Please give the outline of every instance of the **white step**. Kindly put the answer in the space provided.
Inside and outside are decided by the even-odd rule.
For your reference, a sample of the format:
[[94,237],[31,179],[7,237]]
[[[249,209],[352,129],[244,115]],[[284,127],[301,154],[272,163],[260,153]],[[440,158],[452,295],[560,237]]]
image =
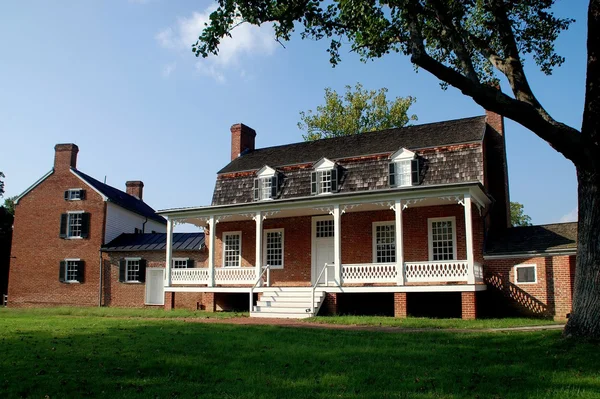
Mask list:
[[[309,291],[299,291],[295,290],[287,291],[272,291],[268,290],[270,291],[263,291],[262,294],[263,296],[267,296],[282,297],[286,296],[307,297],[311,297],[312,293]],[[319,298],[324,296],[324,292],[315,292],[315,298],[319,297]]]
[[[270,307],[306,307],[306,308],[310,307],[310,300],[304,299],[301,301],[288,301],[286,298],[286,301],[272,301],[270,300],[266,301],[260,300],[262,301],[257,301],[257,306]],[[315,307],[318,307],[319,301],[314,302]]]
[[[254,309],[255,312],[265,313],[310,313],[312,309],[309,307],[297,307],[299,306],[291,307],[285,307],[255,306]],[[307,308],[309,311],[307,312]]]
[[312,313],[265,313],[261,312],[257,313],[255,312],[251,312],[250,315],[251,317],[268,318],[286,318],[295,319],[308,318],[313,316]]
[[[294,302],[310,302],[312,298],[311,296],[280,296],[282,297],[274,296],[261,296],[259,300],[262,301],[271,301]],[[314,299],[316,301],[320,301],[322,298],[318,296],[315,296]]]

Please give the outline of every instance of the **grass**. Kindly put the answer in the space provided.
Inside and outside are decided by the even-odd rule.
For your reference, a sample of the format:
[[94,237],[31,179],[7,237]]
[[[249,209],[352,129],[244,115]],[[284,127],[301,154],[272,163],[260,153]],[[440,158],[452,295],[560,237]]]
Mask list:
[[326,324],[391,327],[408,328],[454,329],[478,329],[505,328],[562,324],[562,322],[556,322],[552,320],[529,318],[478,319],[474,320],[448,319],[420,318],[413,317],[403,318],[398,318],[383,316],[345,316],[321,316],[305,319],[305,321]]
[[600,398],[600,349],[597,344],[564,340],[558,331],[514,332],[467,332],[459,334],[446,331],[433,331],[405,334],[261,326],[244,326],[197,323],[175,319],[154,319],[59,315],[55,310],[15,311],[0,311],[0,398],[62,398],[77,397],[126,398],[332,398]]
[[69,307],[35,308],[28,309],[2,308],[0,307],[0,317],[22,314],[22,315],[55,316],[105,317],[128,318],[221,318],[244,317],[248,317],[248,312],[215,312],[193,311],[182,309],[174,309],[171,311],[166,311],[162,308],[158,309],[146,308],[125,308],[103,307]]

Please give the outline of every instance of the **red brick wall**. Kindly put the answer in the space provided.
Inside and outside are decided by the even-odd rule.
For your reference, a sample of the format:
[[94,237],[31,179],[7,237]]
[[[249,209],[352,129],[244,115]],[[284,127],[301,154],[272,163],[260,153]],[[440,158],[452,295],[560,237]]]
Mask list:
[[[145,283],[125,283],[119,282],[119,263],[120,259],[128,257],[141,257],[147,261],[147,268],[165,267],[165,251],[141,251],[136,252],[113,252],[104,254],[104,266],[103,305],[117,307],[145,307],[145,291],[146,287]],[[206,267],[207,257],[207,251],[178,251],[173,253],[173,257],[190,258],[195,260],[195,267]],[[185,308],[196,309],[194,299],[183,296],[176,298],[176,306],[178,301],[187,300]]]
[[[554,317],[560,319],[566,318],[567,314],[571,312],[573,285],[573,275],[575,260],[575,255],[570,256],[539,257],[529,258],[497,259],[485,260],[485,268],[486,280],[490,286],[494,287],[505,295],[516,306],[526,313]],[[516,284],[514,265],[534,263],[537,267],[537,284]]]
[[403,292],[401,293],[394,293],[394,317],[402,318],[406,318],[407,316],[407,293]]
[[462,315],[462,319],[468,320],[475,319],[477,315],[476,296],[476,292],[461,292]]
[[[67,305],[74,306],[91,306],[98,305],[99,297],[99,251],[103,240],[105,213],[105,204],[100,196],[69,171],[68,166],[72,160],[70,153],[61,152],[57,156],[58,165],[50,176],[22,198],[16,207],[11,261],[8,293],[9,297],[9,305],[22,307]],[[80,210],[90,213],[90,224],[89,237],[85,239],[59,239],[60,219],[61,213]],[[59,283],[59,262],[66,258],[79,258],[85,262],[84,283]],[[64,201],[64,191],[70,188],[86,188],[86,199],[82,201]]]

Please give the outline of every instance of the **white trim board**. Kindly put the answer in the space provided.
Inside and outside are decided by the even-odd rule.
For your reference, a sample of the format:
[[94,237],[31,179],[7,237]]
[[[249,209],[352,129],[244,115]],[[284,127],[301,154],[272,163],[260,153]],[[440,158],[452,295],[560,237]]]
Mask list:
[[[476,284],[472,285],[464,284],[459,285],[418,286],[393,286],[371,287],[317,287],[316,292],[343,293],[385,293],[404,292],[408,293],[415,292],[475,292],[487,290],[487,285],[483,284]],[[214,287],[199,286],[195,287],[165,287],[165,292],[188,292],[241,293],[250,293],[250,287]],[[269,291],[279,288],[290,290],[304,291],[308,291],[312,288],[306,286],[300,287],[276,287],[258,287],[254,289],[254,293]]]

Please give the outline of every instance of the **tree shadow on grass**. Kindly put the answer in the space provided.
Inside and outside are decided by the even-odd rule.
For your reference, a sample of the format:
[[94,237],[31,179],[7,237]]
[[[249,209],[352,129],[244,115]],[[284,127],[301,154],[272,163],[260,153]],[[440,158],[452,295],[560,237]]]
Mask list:
[[579,397],[600,397],[600,350],[592,344],[563,341],[559,332],[509,333],[383,333],[260,326],[212,325],[167,321],[128,320],[48,317],[26,320],[8,327],[0,335],[0,397],[128,397],[279,398],[316,397],[369,398],[496,397],[500,398],[565,397],[576,391]]

